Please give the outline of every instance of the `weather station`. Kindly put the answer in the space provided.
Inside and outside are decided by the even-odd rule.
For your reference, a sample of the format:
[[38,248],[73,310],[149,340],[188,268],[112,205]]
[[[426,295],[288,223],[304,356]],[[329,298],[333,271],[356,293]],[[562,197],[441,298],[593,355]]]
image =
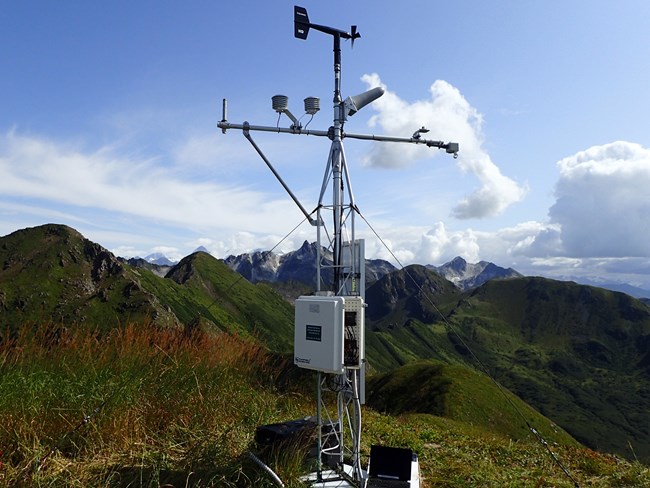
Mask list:
[[[288,97],[279,94],[272,97],[272,107],[280,116],[285,115],[292,121],[290,127],[268,126],[230,123],[227,119],[227,100],[223,99],[222,120],[217,124],[224,134],[231,129],[240,130],[316,231],[316,289],[313,295],[299,297],[295,302],[294,365],[317,372],[315,419],[286,423],[296,428],[311,426],[315,432],[315,470],[304,478],[305,484],[314,487],[381,487],[420,488],[418,456],[409,449],[372,445],[368,463],[362,463],[361,444],[361,405],[365,403],[365,243],[355,235],[355,216],[360,215],[353,193],[343,145],[344,138],[382,142],[418,144],[443,150],[457,158],[459,143],[425,139],[421,136],[428,131],[423,127],[415,131],[411,137],[347,133],[343,130],[347,119],[384,94],[383,88],[376,87],[360,94],[343,99],[341,92],[341,39],[350,40],[352,45],[360,36],[355,25],[349,32],[310,22],[306,9],[294,6],[294,36],[305,41],[312,29],[333,38],[334,70],[333,124],[326,130],[306,129],[288,108]],[[317,205],[312,212],[306,210],[253,139],[250,133],[256,131],[327,137],[331,143]],[[314,96],[304,99],[305,114],[313,117],[320,109],[320,100]],[[285,485],[268,467],[264,466],[280,487]]]

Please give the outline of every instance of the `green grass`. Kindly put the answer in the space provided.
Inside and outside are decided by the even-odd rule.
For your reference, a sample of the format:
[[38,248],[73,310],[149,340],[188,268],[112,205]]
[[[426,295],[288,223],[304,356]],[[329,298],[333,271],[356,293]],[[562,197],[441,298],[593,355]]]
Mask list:
[[[296,369],[252,340],[231,334],[164,330],[145,324],[133,324],[102,333],[90,328],[51,326],[23,328],[19,336],[4,335],[0,347],[0,486],[84,487],[93,486],[120,487],[196,487],[273,486],[271,480],[246,455],[254,446],[255,427],[314,414],[313,376]],[[572,486],[534,438],[523,436],[517,438],[468,423],[479,411],[470,412],[469,417],[454,419],[428,414],[388,415],[367,407],[363,409],[364,427],[362,451],[366,456],[372,443],[414,448],[419,454],[424,487],[510,486]],[[550,446],[584,486],[650,486],[649,468],[560,441]],[[302,451],[285,450],[267,453],[265,460],[290,487],[301,486],[298,478],[304,471]],[[466,391],[448,407],[450,414],[471,404],[472,391]],[[463,371],[450,370],[458,379]],[[470,374],[470,384],[478,383]]]
[[[282,420],[297,414],[305,402],[298,394],[280,392],[274,386],[276,377],[282,370],[276,359],[257,343],[227,334],[212,336],[199,332],[192,334],[132,325],[104,335],[88,330],[45,327],[25,332],[10,342],[4,341],[0,355],[0,438],[4,467],[0,479],[7,486],[18,484],[42,486],[158,486],[165,481],[176,485],[195,475],[202,481],[191,486],[238,486],[237,480],[246,477],[241,459],[250,446],[256,425]],[[87,424],[74,431],[86,416],[92,416]]]
[[[442,487],[464,488],[477,487],[521,488],[534,487],[574,487],[573,481],[567,478],[543,448],[533,438],[514,441],[506,436],[490,433],[466,423],[429,415],[405,415],[394,417],[381,415],[369,410],[365,417],[365,441],[370,442],[382,442],[399,447],[409,447],[418,452],[423,486],[427,488]],[[642,464],[626,462],[617,457],[600,454],[581,447],[551,444],[550,448],[566,466],[582,487],[610,488],[615,487],[650,487],[650,469]]]

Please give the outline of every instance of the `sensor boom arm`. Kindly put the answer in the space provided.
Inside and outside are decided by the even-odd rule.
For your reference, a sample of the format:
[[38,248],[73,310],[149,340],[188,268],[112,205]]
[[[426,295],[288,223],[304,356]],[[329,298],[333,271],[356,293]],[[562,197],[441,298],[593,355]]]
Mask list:
[[[318,136],[332,138],[331,131],[305,129],[299,126],[293,125],[289,128],[284,128],[276,126],[264,126],[250,125],[247,121],[242,124],[234,124],[227,121],[225,108],[228,102],[224,99],[223,104],[224,109],[221,120],[217,124],[224,134],[228,129],[238,129],[244,131],[244,136],[250,131],[256,131]],[[459,144],[455,142],[447,142],[435,140],[424,139],[420,137],[398,137],[382,135],[348,133],[343,131],[341,135],[342,139],[346,138],[384,142],[392,142],[418,144],[423,144],[427,146],[445,150],[447,154],[452,154],[456,159],[459,151]]]

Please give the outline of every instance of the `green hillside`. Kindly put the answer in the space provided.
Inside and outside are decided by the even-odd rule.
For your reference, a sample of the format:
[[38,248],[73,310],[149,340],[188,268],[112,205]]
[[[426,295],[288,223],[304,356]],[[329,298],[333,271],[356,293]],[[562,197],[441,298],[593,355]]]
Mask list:
[[143,283],[146,288],[158,297],[160,301],[169,307],[182,323],[191,325],[212,323],[222,330],[257,336],[276,351],[288,352],[292,349],[293,339],[293,308],[266,284],[252,284],[226,266],[223,262],[204,252],[198,252],[186,257],[167,273],[164,280],[149,272],[143,273]]
[[624,294],[596,288],[538,278],[527,278],[487,284],[474,292],[457,309],[454,319],[472,347],[489,366],[499,381],[592,448],[650,459],[650,380],[647,367],[648,347],[650,335],[650,310],[645,304]]
[[[646,304],[624,294],[586,286],[540,278],[518,278],[489,282],[473,291],[459,295],[442,292],[425,299],[429,304],[434,303],[442,312],[433,320],[426,320],[427,316],[416,312],[423,307],[402,310],[401,322],[395,320],[395,312],[374,319],[368,338],[370,364],[384,372],[417,359],[434,358],[450,365],[461,363],[481,369],[475,358],[501,383],[579,440],[592,448],[650,460],[650,378],[648,374],[650,337],[650,310]],[[392,303],[401,299],[405,304],[408,299],[396,297],[394,290],[384,284],[385,294],[368,293],[375,301]]]
[[422,266],[412,265],[384,276],[368,288],[366,295],[366,301],[368,305],[366,317],[367,323],[366,345],[370,369],[374,371],[385,372],[413,361],[432,358],[450,362],[458,361],[458,353],[448,338],[448,331],[440,321],[441,317],[453,309],[461,297],[461,293],[453,284],[436,273]]
[[161,326],[187,328],[200,327],[215,331],[225,331],[258,336],[276,350],[286,352],[291,349],[293,334],[293,311],[290,305],[266,285],[253,285],[231,270],[220,261],[206,253],[196,253],[187,257],[162,278],[145,269],[132,267],[117,260],[109,251],[86,239],[75,230],[66,226],[50,224],[15,232],[0,239],[0,326],[15,329],[21,324],[36,324],[46,322],[65,324],[90,324],[107,329],[129,322],[151,321]]
[[59,225],[46,225],[15,232],[0,239],[0,325],[16,328],[19,324],[47,321],[63,323],[93,323],[103,327],[114,327],[117,323],[154,317],[159,324],[172,325],[176,319],[166,310],[157,304],[155,297],[140,286],[137,273],[117,261],[112,254],[100,246],[86,239],[74,229]]
[[516,440],[531,438],[532,434],[527,425],[534,427],[547,441],[570,446],[578,446],[577,442],[562,429],[511,393],[497,387],[491,379],[469,367],[458,365],[451,365],[436,361],[417,361],[384,374],[375,375],[367,381],[368,404],[376,410],[396,415],[411,413],[421,413],[432,414],[475,426],[478,428]]

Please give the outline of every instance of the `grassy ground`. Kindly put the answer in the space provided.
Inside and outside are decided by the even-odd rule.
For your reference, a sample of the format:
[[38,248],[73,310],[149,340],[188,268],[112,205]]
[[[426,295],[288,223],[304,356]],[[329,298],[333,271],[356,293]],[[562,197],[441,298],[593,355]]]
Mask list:
[[[1,335],[0,353],[0,486],[79,487],[195,487],[274,486],[268,475],[251,462],[246,452],[254,449],[254,432],[258,425],[299,418],[314,413],[312,384],[254,341],[226,334],[215,335],[158,329],[145,325],[131,325],[102,334],[81,327],[41,326],[23,329],[20,336]],[[424,487],[463,487],[478,486],[511,487],[574,486],[535,439],[513,441],[466,423],[428,415],[387,416],[366,408],[364,412],[363,453],[374,443],[413,448],[419,453]],[[573,446],[551,445],[553,450],[583,487],[650,486],[650,473],[646,466]],[[264,458],[288,486],[301,486],[297,480],[303,469],[301,454],[290,449]]]

